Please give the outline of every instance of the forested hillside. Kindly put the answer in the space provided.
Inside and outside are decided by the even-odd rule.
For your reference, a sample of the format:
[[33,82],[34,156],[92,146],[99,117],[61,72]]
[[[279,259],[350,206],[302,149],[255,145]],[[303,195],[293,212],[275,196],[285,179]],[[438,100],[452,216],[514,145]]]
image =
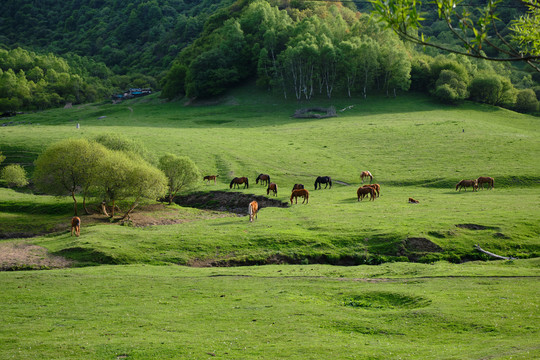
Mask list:
[[69,53],[91,57],[96,61],[103,62],[117,74],[139,72],[149,75],[156,75],[168,67],[179,51],[199,35],[208,16],[221,7],[230,4],[233,0],[134,0],[130,1],[108,0],[68,0],[64,1],[46,0],[39,1],[29,0],[2,0],[0,7],[0,43],[10,48],[21,47],[42,52],[50,52],[61,55]]
[[[309,100],[315,96],[367,96],[374,93],[383,93],[395,96],[401,91],[413,90],[431,93],[442,101],[454,103],[467,99],[523,111],[535,112],[538,108],[537,94],[540,77],[532,70],[513,67],[507,63],[493,62],[438,52],[433,49],[426,53],[401,40],[369,14],[360,12],[348,3],[323,2],[275,3],[263,0],[238,2],[210,18],[201,37],[182,51],[169,72],[164,87],[164,95],[170,98],[182,94],[192,97],[204,97],[215,96],[247,78],[256,78],[259,85],[289,98]],[[434,15],[433,28],[430,32],[448,46],[455,45]],[[504,18],[510,19],[518,9],[513,7],[505,12]]]

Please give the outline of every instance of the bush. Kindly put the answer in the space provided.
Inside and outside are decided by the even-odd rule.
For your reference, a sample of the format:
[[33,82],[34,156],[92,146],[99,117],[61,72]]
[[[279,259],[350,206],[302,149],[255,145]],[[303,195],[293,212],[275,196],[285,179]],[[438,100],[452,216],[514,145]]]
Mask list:
[[522,90],[519,90],[516,97],[515,109],[520,112],[533,112],[538,111],[539,103],[535,93],[532,89],[526,89]]
[[435,96],[441,100],[445,102],[455,103],[468,97],[468,93],[467,88],[468,87],[467,80],[462,76],[456,72],[449,70],[442,70],[436,83]]
[[470,98],[475,101],[488,104],[509,107],[513,107],[516,99],[516,92],[509,79],[506,78],[493,73],[485,73],[485,72],[477,75],[472,81],[470,87]]
[[7,183],[9,187],[14,187],[14,186],[18,187],[27,186],[28,182],[25,170],[21,166],[17,164],[12,164],[7,166],[2,170],[1,174],[1,178]]

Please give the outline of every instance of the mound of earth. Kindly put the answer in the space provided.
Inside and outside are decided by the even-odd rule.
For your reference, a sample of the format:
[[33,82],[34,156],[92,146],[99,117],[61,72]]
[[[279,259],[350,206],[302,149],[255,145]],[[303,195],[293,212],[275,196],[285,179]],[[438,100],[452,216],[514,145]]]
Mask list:
[[259,203],[259,208],[270,207],[287,207],[288,203],[280,201],[275,199],[271,199],[261,195],[246,194],[237,192],[215,191],[209,192],[199,192],[182,196],[177,196],[175,199],[175,203],[181,206],[192,207],[202,209],[208,209],[220,211],[226,211],[244,215],[247,215],[248,206],[251,201],[255,200]]
[[0,271],[13,270],[18,270],[62,268],[70,266],[73,262],[60,256],[55,256],[51,254],[44,248],[39,246],[23,243],[4,243],[0,245]]
[[497,227],[480,225],[476,224],[457,224],[456,227],[472,230],[495,230],[499,229]]
[[412,252],[440,252],[444,250],[438,245],[426,238],[416,237],[412,237],[406,239],[404,246],[407,251]]

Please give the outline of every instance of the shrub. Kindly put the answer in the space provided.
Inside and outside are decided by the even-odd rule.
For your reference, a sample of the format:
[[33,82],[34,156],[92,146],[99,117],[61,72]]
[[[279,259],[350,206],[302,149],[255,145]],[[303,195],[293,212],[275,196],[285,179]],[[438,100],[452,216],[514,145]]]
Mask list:
[[1,178],[5,180],[9,187],[14,187],[14,186],[18,187],[27,186],[28,182],[25,170],[21,166],[17,164],[12,164],[7,166],[2,170],[1,174]]
[[533,112],[537,111],[539,107],[539,103],[535,93],[532,89],[525,89],[523,90],[519,90],[516,97],[515,109],[520,112]]

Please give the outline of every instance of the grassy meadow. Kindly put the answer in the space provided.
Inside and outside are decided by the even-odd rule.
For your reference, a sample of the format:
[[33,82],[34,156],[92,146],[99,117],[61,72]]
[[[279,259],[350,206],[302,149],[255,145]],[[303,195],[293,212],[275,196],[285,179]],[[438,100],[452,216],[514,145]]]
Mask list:
[[[252,224],[245,215],[179,206],[143,207],[134,214],[133,226],[123,226],[95,216],[83,216],[80,238],[69,235],[69,220],[73,214],[72,199],[33,194],[28,191],[0,188],[0,249],[25,245],[41,246],[51,254],[73,260],[72,268],[43,271],[0,272],[0,324],[0,358],[131,359],[166,358],[291,359],[528,359],[540,357],[538,283],[540,240],[540,119],[502,109],[470,103],[446,107],[425,96],[413,95],[359,99],[315,100],[308,104],[282,100],[246,86],[212,103],[161,102],[155,95],[118,104],[91,104],[16,116],[14,124],[0,127],[0,151],[7,156],[5,163],[22,163],[31,174],[33,160],[49,145],[65,138],[92,137],[105,133],[118,133],[142,142],[156,160],[166,152],[190,156],[204,174],[219,174],[217,185],[201,183],[193,190],[266,195],[266,187],[254,183],[258,173],[267,173],[278,186],[278,199],[288,203],[292,185],[302,182],[310,192],[309,204],[264,208]],[[381,187],[380,199],[357,202],[356,194],[362,170],[370,170]],[[334,105],[339,117],[326,119],[293,119],[296,108]],[[455,192],[456,182],[481,176],[495,177],[495,189]],[[250,189],[229,190],[229,181],[236,176],[249,176]],[[314,190],[313,183],[317,175],[332,176],[333,189]],[[475,250],[474,244],[494,253],[521,259],[489,262],[487,256]],[[216,267],[230,265],[258,265],[286,262],[298,265]],[[34,267],[24,263],[6,267],[13,270]],[[409,196],[421,203],[407,204]]]

